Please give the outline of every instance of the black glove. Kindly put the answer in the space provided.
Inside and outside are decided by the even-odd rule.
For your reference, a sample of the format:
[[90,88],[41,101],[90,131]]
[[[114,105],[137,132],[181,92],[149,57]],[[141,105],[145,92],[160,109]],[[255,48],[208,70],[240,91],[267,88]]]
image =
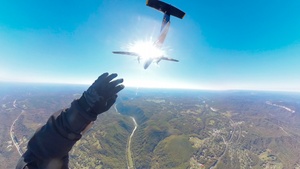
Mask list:
[[112,74],[104,73],[89,87],[87,91],[85,91],[79,100],[79,103],[81,107],[85,110],[85,114],[82,114],[85,118],[92,121],[96,120],[97,116],[98,115],[108,110],[115,102],[117,97],[117,93],[124,88],[124,85],[122,85],[123,79],[112,80],[117,77],[117,74]]

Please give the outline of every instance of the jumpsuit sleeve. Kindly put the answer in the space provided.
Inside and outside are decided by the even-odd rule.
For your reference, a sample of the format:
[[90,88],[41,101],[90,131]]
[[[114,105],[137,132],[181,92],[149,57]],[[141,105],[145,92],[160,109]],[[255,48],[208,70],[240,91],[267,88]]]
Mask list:
[[21,158],[19,162],[27,164],[28,169],[35,168],[68,168],[68,153],[72,148],[75,143],[81,138],[80,132],[92,121],[84,117],[85,110],[79,104],[78,100],[74,100],[71,104],[70,108],[54,113],[48,120],[46,124],[36,131],[32,138],[28,142],[27,150]]

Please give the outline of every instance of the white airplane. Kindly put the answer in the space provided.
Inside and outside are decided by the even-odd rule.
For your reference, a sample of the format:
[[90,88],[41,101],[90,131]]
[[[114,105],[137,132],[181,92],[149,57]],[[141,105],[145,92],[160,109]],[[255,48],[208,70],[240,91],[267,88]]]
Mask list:
[[[157,40],[153,43],[153,49],[146,51],[141,52],[137,51],[130,52],[126,51],[113,51],[114,54],[119,54],[135,56],[136,56],[139,63],[141,59],[145,59],[144,65],[144,69],[147,69],[152,62],[154,62],[158,64],[161,60],[164,60],[178,62],[178,60],[172,58],[164,57],[163,52],[159,52],[165,39],[169,29],[170,25],[170,17],[171,15],[177,17],[181,19],[185,16],[185,13],[177,8],[171,5],[161,1],[157,0],[146,0],[146,5],[153,8],[158,10],[164,13],[162,24],[161,28],[160,35]],[[150,52],[151,56],[148,56]]]

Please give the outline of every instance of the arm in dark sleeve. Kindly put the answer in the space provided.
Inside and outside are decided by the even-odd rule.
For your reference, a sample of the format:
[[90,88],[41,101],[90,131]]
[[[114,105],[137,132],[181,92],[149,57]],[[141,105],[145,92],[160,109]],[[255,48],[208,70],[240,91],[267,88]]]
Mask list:
[[46,124],[39,129],[28,142],[27,150],[20,160],[16,169],[23,168],[26,164],[28,169],[35,168],[68,168],[68,153],[76,142],[81,138],[81,132],[85,129],[87,125],[96,120],[98,115],[108,110],[115,102],[117,97],[117,93],[125,87],[122,85],[123,79],[113,79],[117,77],[117,74],[113,74],[103,73],[83,94],[80,99],[73,101],[70,108],[54,114],[50,117]]
[[40,168],[46,168],[45,166],[49,165],[55,161],[55,163],[66,163],[69,161],[64,159],[68,157],[68,153],[76,142],[82,137],[80,133],[92,120],[84,118],[85,111],[79,103],[78,100],[72,101],[71,107],[60,112],[55,113],[48,119],[47,123],[38,130],[28,142],[28,149],[23,156],[25,163],[33,163]]

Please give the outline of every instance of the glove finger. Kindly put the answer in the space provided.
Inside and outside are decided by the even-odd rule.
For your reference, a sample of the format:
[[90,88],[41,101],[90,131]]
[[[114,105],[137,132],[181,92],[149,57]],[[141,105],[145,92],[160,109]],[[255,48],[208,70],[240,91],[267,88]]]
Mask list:
[[117,75],[116,73],[108,75],[110,74],[107,73],[105,73],[99,77],[95,82],[93,85],[95,86],[95,88],[99,95],[102,95],[102,92],[104,92],[104,90],[108,89],[108,86],[107,86],[112,79],[118,76]]
[[108,77],[106,76],[110,75],[106,72],[107,73],[104,73],[98,77],[99,78],[95,81],[102,81],[106,78]]
[[111,74],[105,78],[104,82],[107,83],[111,82],[110,81],[118,76],[116,73],[112,73],[114,74]]
[[121,84],[122,85],[118,85],[114,88],[110,90],[112,91],[108,94],[111,96],[114,96],[115,95],[120,91],[123,89],[124,89],[125,86]]
[[104,79],[106,79],[109,74],[107,73],[108,72],[104,73],[98,77],[98,78],[94,83],[94,85],[98,86],[99,84],[103,83]]
[[107,89],[108,87],[108,91],[109,90],[116,87],[118,85],[123,82],[123,79],[117,79],[115,80],[114,80],[109,83]]

